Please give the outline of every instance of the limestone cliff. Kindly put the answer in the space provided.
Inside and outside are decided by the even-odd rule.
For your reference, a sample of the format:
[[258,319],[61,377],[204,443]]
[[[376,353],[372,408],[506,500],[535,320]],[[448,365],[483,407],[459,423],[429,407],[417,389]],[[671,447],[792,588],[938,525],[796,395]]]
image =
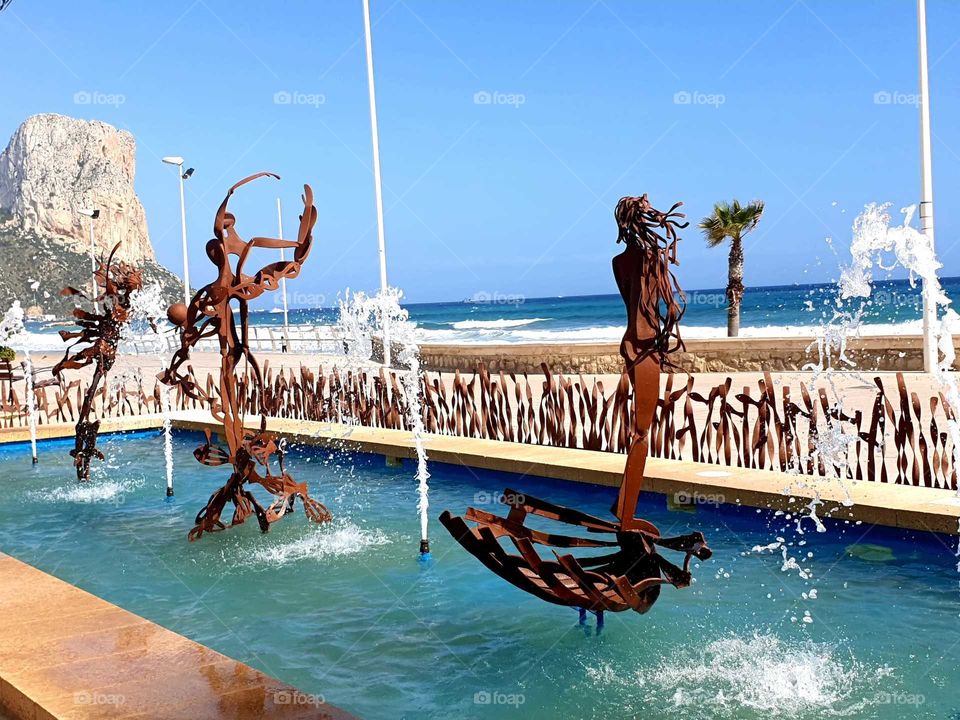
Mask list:
[[16,297],[26,304],[35,297],[45,312],[63,314],[71,305],[55,298],[63,285],[89,278],[89,219],[79,210],[93,207],[101,213],[93,223],[97,255],[106,254],[117,242],[121,242],[117,258],[143,267],[146,275],[160,281],[172,298],[176,293],[177,277],[157,264],[150,240],[145,213],[134,187],[136,145],[133,135],[103,122],[83,120],[56,114],[32,115],[16,130],[0,159],[0,305]]

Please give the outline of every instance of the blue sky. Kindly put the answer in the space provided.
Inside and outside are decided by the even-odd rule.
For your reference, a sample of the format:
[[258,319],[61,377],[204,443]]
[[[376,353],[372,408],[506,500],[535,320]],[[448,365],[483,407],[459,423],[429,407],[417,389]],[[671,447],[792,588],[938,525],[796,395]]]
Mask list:
[[[747,242],[748,286],[832,280],[848,244],[852,219],[867,201],[892,201],[896,208],[916,201],[919,185],[915,3],[905,0],[842,3],[826,0],[713,2],[372,0],[390,279],[413,301],[458,300],[482,291],[542,296],[613,292],[609,260],[616,249],[612,209],[621,195],[647,193],[660,208],[680,199],[695,222],[721,198],[763,198],[768,206],[762,225]],[[5,62],[0,67],[0,134],[5,140],[28,115],[45,111],[99,119],[133,131],[138,143],[137,185],[159,260],[175,270],[180,267],[178,198],[174,171],[158,158],[180,153],[197,172],[186,186],[193,281],[211,277],[202,246],[210,236],[214,210],[231,182],[257,170],[275,170],[284,181],[250,188],[234,204],[242,235],[274,234],[276,194],[284,197],[286,229],[293,231],[301,184],[312,183],[319,212],[315,249],[293,291],[332,303],[342,288],[375,289],[377,283],[375,214],[360,0],[269,3],[238,0],[171,0],[161,3],[17,0],[0,17]],[[947,275],[960,275],[960,211],[953,199],[960,185],[960,45],[960,3],[928,1],[938,245]],[[681,246],[680,282],[689,289],[724,285],[726,254],[706,249],[698,232],[688,228]]]

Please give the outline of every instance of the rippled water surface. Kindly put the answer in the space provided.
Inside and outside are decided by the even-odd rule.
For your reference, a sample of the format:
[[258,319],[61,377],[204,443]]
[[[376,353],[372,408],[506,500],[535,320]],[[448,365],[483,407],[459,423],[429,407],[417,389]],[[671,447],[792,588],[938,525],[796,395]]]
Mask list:
[[[716,553],[696,570],[697,584],[681,592],[667,587],[649,615],[610,614],[602,633],[578,626],[575,611],[542,603],[501,581],[452,541],[435,521],[431,527],[434,560],[428,565],[417,563],[418,525],[413,465],[388,469],[381,458],[293,447],[289,469],[329,506],[337,519],[330,526],[308,526],[301,512],[284,519],[264,536],[253,523],[191,543],[185,538],[193,517],[224,477],[225,469],[203,468],[191,457],[199,436],[178,435],[175,445],[176,503],[164,504],[163,446],[159,435],[102,438],[109,462],[99,465],[89,486],[76,485],[65,441],[41,443],[39,467],[31,468],[26,446],[0,447],[0,547],[5,552],[367,718],[903,718],[955,718],[960,709],[955,677],[960,659],[960,600],[954,538],[907,534],[834,520],[819,534],[812,523],[770,513],[700,505],[695,513],[667,511],[663,496],[644,496],[639,510],[669,535],[702,528]],[[431,509],[463,511],[467,504],[487,503],[507,486],[604,516],[614,496],[613,490],[432,464]]]

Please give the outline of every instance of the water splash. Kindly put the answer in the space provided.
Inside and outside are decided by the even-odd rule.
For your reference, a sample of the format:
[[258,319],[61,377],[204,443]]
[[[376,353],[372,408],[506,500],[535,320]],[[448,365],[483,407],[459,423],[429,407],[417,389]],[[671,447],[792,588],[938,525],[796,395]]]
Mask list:
[[173,483],[173,450],[172,427],[172,409],[170,395],[171,390],[168,386],[161,384],[160,389],[163,420],[164,454],[166,474],[166,498],[173,498],[174,494]]
[[121,505],[127,500],[125,496],[143,485],[143,480],[93,480],[87,483],[54,488],[50,490],[32,492],[28,494],[32,500],[40,502],[60,502],[84,504],[107,504],[117,506]]
[[881,702],[882,691],[887,690],[892,669],[885,666],[870,668],[834,647],[809,640],[789,641],[768,633],[755,632],[747,637],[731,636],[673,651],[656,668],[624,673],[606,663],[585,669],[589,682],[632,686],[648,701],[655,704],[664,716],[689,717],[691,712],[699,710],[717,718],[741,718],[746,708],[773,719],[814,715],[820,717],[858,717],[864,708]]
[[[937,343],[939,358],[933,373],[951,408],[960,408],[960,389],[952,370],[956,358],[951,328],[960,318],[954,309],[939,280],[938,273],[942,266],[927,235],[911,225],[916,209],[915,204],[901,209],[903,220],[902,225],[891,225],[890,204],[870,203],[856,219],[853,226],[854,236],[851,246],[852,263],[842,273],[839,285],[842,298],[871,298],[874,267],[889,271],[899,267],[907,270],[912,287],[920,277],[940,319],[932,329]],[[947,424],[953,447],[954,468],[960,467],[960,422],[950,418]]]
[[0,321],[0,341],[14,349],[19,349],[24,355],[25,400],[28,418],[32,458],[33,465],[38,463],[37,448],[37,419],[34,389],[33,369],[29,346],[29,336],[26,330],[24,320],[24,313],[19,300],[15,300]]
[[[306,535],[293,540],[285,540],[270,547],[262,547],[255,550],[249,555],[249,563],[255,566],[279,567],[309,559],[320,560],[364,553],[370,547],[390,544],[390,540],[380,529],[366,530],[348,521],[332,526],[312,527]],[[265,540],[275,536],[264,536]]]
[[161,286],[156,282],[132,293],[128,320],[121,328],[121,347],[123,351],[138,354],[152,354],[163,353],[168,350],[167,334],[172,331],[172,326],[165,320],[168,303],[164,298]]
[[365,359],[373,355],[373,337],[387,338],[392,350],[399,351],[394,361],[404,394],[407,422],[412,430],[417,459],[417,508],[420,520],[421,542],[428,541],[429,475],[424,439],[425,431],[422,418],[421,366],[416,335],[416,324],[410,321],[408,311],[401,307],[402,291],[396,288],[388,288],[372,297],[360,292],[352,294],[347,290],[340,302],[338,329],[351,355]]

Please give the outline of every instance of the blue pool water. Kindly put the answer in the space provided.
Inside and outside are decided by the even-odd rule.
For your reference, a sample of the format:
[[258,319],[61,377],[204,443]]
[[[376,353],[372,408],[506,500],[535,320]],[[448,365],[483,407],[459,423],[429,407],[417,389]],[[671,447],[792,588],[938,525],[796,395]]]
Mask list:
[[[715,555],[695,570],[697,583],[685,591],[666,588],[649,615],[611,614],[602,633],[578,626],[575,611],[539,602],[492,575],[432,521],[433,563],[416,562],[418,527],[413,467],[387,468],[382,458],[294,446],[289,455],[289,470],[329,506],[337,519],[331,526],[308,526],[301,513],[285,518],[266,536],[253,523],[188,544],[192,518],[227,471],[201,467],[191,456],[200,436],[182,433],[175,441],[176,503],[163,503],[163,448],[160,438],[150,433],[100,439],[109,461],[96,467],[93,484],[81,488],[73,481],[67,441],[42,443],[39,466],[32,468],[26,446],[0,447],[0,550],[366,718],[894,718],[955,718],[960,708],[954,677],[960,660],[960,595],[953,538],[828,521],[825,533],[796,518],[748,509],[700,505],[695,513],[667,511],[663,496],[643,496],[639,511],[670,535],[703,529]],[[605,516],[615,493],[612,489],[432,464],[431,515],[488,502],[507,486]],[[781,537],[786,547],[764,550]]]

